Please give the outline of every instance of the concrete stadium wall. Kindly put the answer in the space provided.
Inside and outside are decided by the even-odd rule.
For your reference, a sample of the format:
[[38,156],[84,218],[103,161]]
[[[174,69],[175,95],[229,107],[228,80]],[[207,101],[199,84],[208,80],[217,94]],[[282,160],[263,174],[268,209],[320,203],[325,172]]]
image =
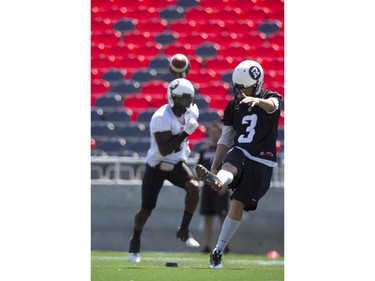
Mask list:
[[[128,242],[133,230],[134,215],[140,206],[141,186],[137,185],[92,185],[91,194],[91,250],[103,250],[128,251]],[[284,188],[271,188],[258,205],[257,211],[244,214],[242,223],[232,240],[231,247],[233,253],[264,254],[271,250],[276,250],[284,256]],[[184,190],[165,184],[160,193],[157,205],[143,230],[141,244],[141,251],[190,252],[194,252],[198,250],[188,249],[184,244],[175,238],[175,234],[181,221],[184,203]],[[203,240],[203,219],[199,212],[199,205],[190,225],[190,230],[196,239],[202,244]],[[215,244],[220,231],[219,222],[216,218],[214,239]]]

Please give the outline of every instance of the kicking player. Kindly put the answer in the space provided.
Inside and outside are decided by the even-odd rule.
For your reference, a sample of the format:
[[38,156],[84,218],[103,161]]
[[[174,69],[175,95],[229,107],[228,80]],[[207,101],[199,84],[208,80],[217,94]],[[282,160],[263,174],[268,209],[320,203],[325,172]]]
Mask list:
[[237,230],[242,220],[243,211],[255,211],[259,200],[263,197],[270,187],[272,172],[276,164],[276,146],[278,123],[280,112],[279,105],[282,97],[277,93],[262,88],[264,76],[264,71],[260,64],[252,60],[245,60],[234,69],[232,80],[235,92],[235,97],[226,107],[224,111],[222,133],[218,143],[214,159],[210,171],[201,165],[196,166],[197,177],[217,191],[224,187],[234,190],[230,197],[231,201],[228,214],[224,222],[215,248],[210,255],[210,267],[216,269],[222,268],[222,255],[225,247]]

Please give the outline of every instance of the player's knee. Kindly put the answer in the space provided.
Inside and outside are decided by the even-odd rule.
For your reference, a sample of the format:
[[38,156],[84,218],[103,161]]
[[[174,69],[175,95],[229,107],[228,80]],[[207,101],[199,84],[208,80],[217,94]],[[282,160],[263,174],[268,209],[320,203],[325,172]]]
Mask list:
[[186,181],[185,187],[185,191],[186,189],[187,193],[193,194],[197,196],[199,196],[199,185],[197,180],[191,180],[187,182]]
[[141,217],[147,218],[151,215],[152,211],[155,208],[153,207],[145,207],[143,205],[139,213]]
[[228,162],[227,162],[225,163],[224,163],[221,169],[231,172],[234,175],[232,176],[236,176],[238,173],[238,168],[235,166]]

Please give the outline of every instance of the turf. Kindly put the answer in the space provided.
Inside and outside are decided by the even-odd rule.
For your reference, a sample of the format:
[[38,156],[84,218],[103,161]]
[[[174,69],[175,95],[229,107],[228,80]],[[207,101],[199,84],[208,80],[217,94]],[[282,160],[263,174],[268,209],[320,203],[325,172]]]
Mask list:
[[[128,263],[126,252],[92,251],[91,256],[91,281],[151,281],[155,280],[162,281],[166,281],[171,280],[176,281],[196,281],[200,280],[209,281],[213,280],[218,281],[240,280],[253,281],[280,281],[284,280],[284,258],[270,259],[264,256],[246,255],[228,254],[223,257],[223,269],[209,269],[209,255],[200,253],[177,253],[155,252],[141,252],[142,261],[139,263]],[[179,267],[165,267],[166,262],[177,262]]]

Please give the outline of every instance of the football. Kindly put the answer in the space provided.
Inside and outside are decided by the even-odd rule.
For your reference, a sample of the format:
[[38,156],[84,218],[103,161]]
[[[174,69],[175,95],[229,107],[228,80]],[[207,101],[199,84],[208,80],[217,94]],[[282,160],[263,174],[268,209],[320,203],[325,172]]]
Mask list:
[[178,78],[185,78],[188,73],[190,69],[190,62],[188,58],[185,55],[181,54],[176,54],[172,56],[169,61],[169,69],[170,73]]

